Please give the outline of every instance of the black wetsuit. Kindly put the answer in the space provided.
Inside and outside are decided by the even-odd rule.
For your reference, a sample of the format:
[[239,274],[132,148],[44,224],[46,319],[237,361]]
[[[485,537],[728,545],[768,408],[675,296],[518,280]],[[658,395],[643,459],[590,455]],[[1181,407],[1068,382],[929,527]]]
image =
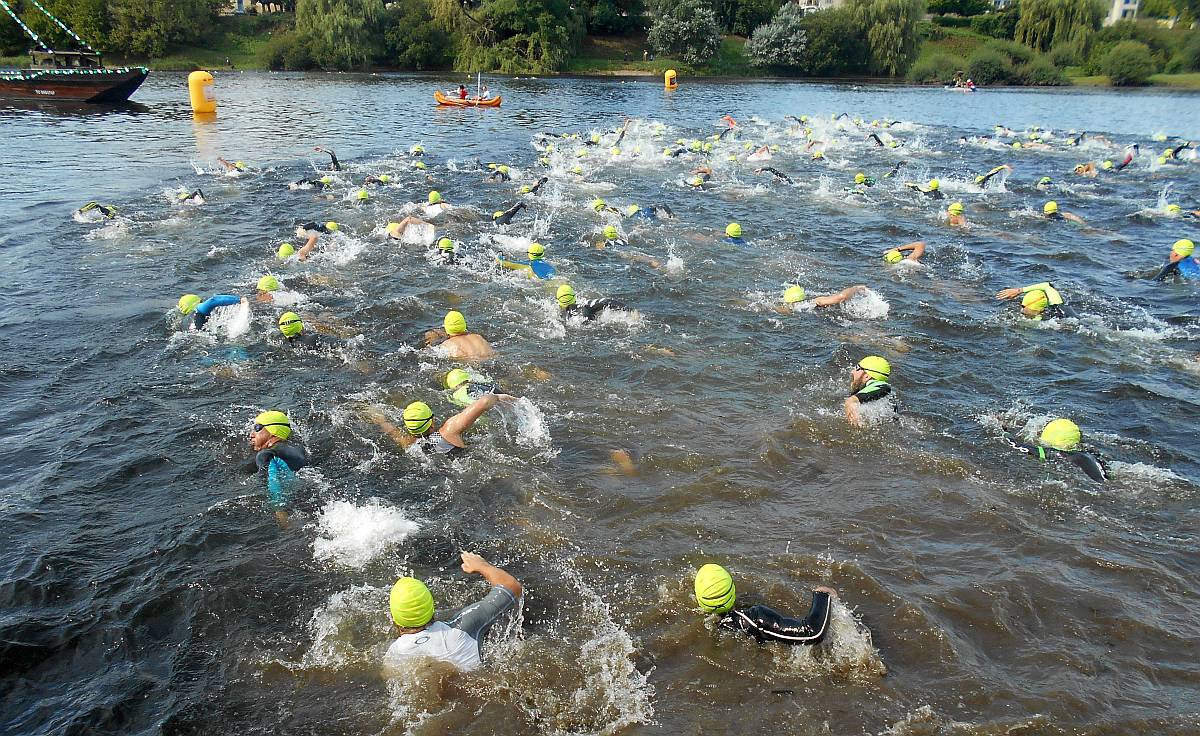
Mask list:
[[760,642],[776,642],[794,645],[814,645],[820,643],[828,631],[831,613],[830,595],[823,591],[813,591],[811,609],[805,618],[801,619],[784,616],[764,605],[756,605],[746,609],[735,609],[723,614],[717,625],[721,628],[746,633]]
[[314,232],[330,233],[335,231],[327,228],[326,224],[314,222],[307,222],[300,225],[300,228],[307,231]]
[[664,150],[665,155],[673,158],[683,154],[687,152],[687,147],[679,146],[674,149],[670,149]]
[[884,147],[884,143],[876,133],[872,133],[867,137],[874,141],[878,147]]
[[531,194],[537,194],[540,188],[548,181],[548,177],[543,176],[531,187],[529,189],[526,193]]
[[940,200],[945,197],[939,189],[924,189],[919,186],[911,183],[908,187],[920,193],[928,198],[936,200]]
[[178,201],[182,203],[190,203],[199,200],[203,203],[206,198],[201,190],[197,189],[186,196],[179,199]]
[[342,170],[339,162],[334,152],[330,149],[322,149],[321,153],[322,152],[328,154],[331,158],[330,171],[340,171]]
[[297,336],[284,338],[287,345],[296,349],[303,349],[314,350],[319,348],[322,342],[319,336],[315,334],[305,334],[303,332]]
[[320,179],[309,179],[307,180],[302,180],[290,183],[288,185],[290,189],[296,189],[301,188],[306,185],[312,187],[324,189],[329,187],[330,185]]
[[794,182],[785,174],[772,167],[762,167],[758,172],[767,172],[772,174],[777,178],[789,184]]
[[508,224],[519,211],[528,205],[522,202],[515,205],[504,212],[492,221],[498,225],[503,225]]
[[577,316],[581,316],[583,320],[588,321],[593,320],[602,311],[607,308],[618,309],[623,309],[622,305],[615,302],[608,298],[603,298],[599,299],[578,301],[562,309],[562,315],[566,320]]
[[1002,167],[998,167],[981,176],[976,178],[976,184],[982,188],[986,188],[988,184],[991,180],[1005,169]]
[[899,171],[906,163],[905,161],[897,162],[889,172],[883,175],[883,178],[891,178],[895,176]]
[[1184,149],[1189,147],[1193,144],[1189,141],[1178,146],[1171,150],[1170,158],[1177,158],[1179,153]]
[[1007,442],[1017,450],[1040,461],[1048,461],[1054,459],[1064,459],[1075,464],[1093,480],[1103,482],[1107,480],[1107,470],[1098,454],[1082,450],[1064,451],[1040,445],[1032,445],[1021,442],[1013,437],[1007,430],[1003,433]]
[[106,219],[113,219],[117,214],[117,208],[113,206],[101,204],[94,201],[87,203],[77,211],[81,214],[94,210],[98,210]]
[[882,399],[890,395],[892,388],[887,382],[870,379],[863,387],[856,391],[854,391],[849,395],[856,397],[862,405],[863,404]]
[[439,432],[433,432],[417,438],[417,443],[425,453],[450,457],[454,457],[465,451],[465,448],[454,445],[443,438]]
[[1036,316],[1031,319],[1038,320],[1060,318],[1078,318],[1078,314],[1066,303],[1055,305],[1049,305]]
[[496,168],[487,178],[490,181],[496,181],[505,182],[511,179],[510,175]]

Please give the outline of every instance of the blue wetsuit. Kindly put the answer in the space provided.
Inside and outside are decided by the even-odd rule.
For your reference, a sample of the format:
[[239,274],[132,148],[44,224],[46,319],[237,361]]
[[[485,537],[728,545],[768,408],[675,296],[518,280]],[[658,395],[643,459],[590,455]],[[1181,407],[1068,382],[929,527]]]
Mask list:
[[242,299],[239,296],[218,294],[211,297],[198,305],[194,311],[193,325],[198,330],[203,328],[209,317],[214,310],[220,307],[238,305]]
[[1185,257],[1174,263],[1167,263],[1163,267],[1152,279],[1156,281],[1163,281],[1169,276],[1174,275],[1180,278],[1194,280],[1200,279],[1200,265],[1194,257]]
[[246,472],[256,472],[266,485],[269,502],[274,505],[284,505],[288,500],[288,492],[296,472],[308,464],[308,460],[302,447],[285,441],[257,452],[252,461],[246,463]]

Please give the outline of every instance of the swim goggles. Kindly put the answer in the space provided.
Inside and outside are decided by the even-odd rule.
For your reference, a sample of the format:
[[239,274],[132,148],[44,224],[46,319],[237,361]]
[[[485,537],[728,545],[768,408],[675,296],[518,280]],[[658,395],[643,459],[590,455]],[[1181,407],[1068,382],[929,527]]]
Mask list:
[[255,423],[253,426],[253,431],[258,432],[262,430],[267,427],[276,426],[284,426],[291,427],[290,423],[284,422],[282,423],[273,423],[263,424]]

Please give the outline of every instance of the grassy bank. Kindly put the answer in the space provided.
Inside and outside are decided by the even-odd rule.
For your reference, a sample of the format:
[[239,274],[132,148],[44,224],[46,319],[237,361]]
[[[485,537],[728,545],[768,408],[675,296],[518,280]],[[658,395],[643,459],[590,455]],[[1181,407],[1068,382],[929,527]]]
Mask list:
[[[1150,85],[1158,87],[1166,87],[1178,89],[1193,89],[1200,90],[1200,73],[1181,73],[1177,74],[1155,74],[1150,77]],[[1076,86],[1107,87],[1111,85],[1109,78],[1103,75],[1083,75],[1069,76],[1071,83]]]
[[262,59],[262,52],[276,30],[289,28],[295,22],[291,14],[277,14],[266,16],[221,16],[203,41],[193,45],[173,46],[167,55],[148,59],[136,57],[105,57],[109,63],[143,64],[159,71],[190,71],[196,69],[265,69]]
[[682,76],[709,76],[754,77],[761,76],[749,66],[744,55],[745,38],[730,35],[724,38],[716,56],[705,65],[693,66],[680,60],[664,57],[656,57],[654,61],[643,61],[643,52],[649,48],[644,35],[624,37],[588,37],[584,42],[579,55],[571,60],[565,72],[571,74],[605,76],[631,76],[644,75],[661,76],[667,69],[674,69]]

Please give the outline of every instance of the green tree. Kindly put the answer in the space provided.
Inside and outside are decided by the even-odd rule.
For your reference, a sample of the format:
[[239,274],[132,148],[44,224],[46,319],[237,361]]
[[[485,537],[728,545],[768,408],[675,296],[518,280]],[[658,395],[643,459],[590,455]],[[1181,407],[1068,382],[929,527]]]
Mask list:
[[586,16],[586,28],[589,33],[616,35],[623,35],[633,31],[639,31],[643,28],[645,8],[642,0],[583,0],[581,7]]
[[427,0],[399,0],[388,8],[385,20],[385,58],[387,64],[406,69],[424,70],[449,68],[453,63],[454,52],[450,36],[435,26]]
[[806,47],[800,71],[811,76],[831,76],[864,73],[869,61],[869,52],[857,24],[849,11],[843,8],[834,8],[806,15],[800,25],[806,36]]
[[934,14],[955,14],[963,17],[980,15],[992,9],[992,3],[987,0],[928,0],[927,5],[928,12]]
[[1149,18],[1169,18],[1177,16],[1179,12],[1176,2],[1172,0],[1141,0],[1138,7],[1138,16]]
[[731,22],[723,27],[730,33],[747,37],[758,27],[771,21],[777,12],[784,4],[779,0],[737,0],[734,10]]
[[215,16],[213,0],[108,0],[110,27],[108,45],[110,49],[139,55],[158,56],[164,55],[171,43],[196,42],[205,29],[212,28]]
[[804,12],[797,3],[787,3],[779,9],[769,23],[758,26],[744,47],[744,52],[752,66],[797,70],[803,66],[805,60],[806,34],[803,28]]
[[1013,39],[1020,12],[1013,6],[1002,11],[988,13],[972,17],[970,26],[973,31],[980,34],[1003,39]]
[[382,0],[298,0],[296,10],[296,32],[309,46],[313,60],[323,69],[349,70],[363,68],[379,59],[383,53],[381,38],[385,12]]
[[916,58],[918,51],[916,25],[925,13],[924,0],[849,0],[846,5],[865,37],[870,56],[867,72],[894,76],[904,74]]
[[1081,52],[1086,49],[1093,33],[1098,29],[1105,13],[1105,9],[1100,0],[1020,0],[1020,15],[1015,30],[1015,40],[1040,51],[1046,51],[1055,45],[1066,44]]
[[660,13],[655,19],[648,35],[648,41],[658,54],[675,56],[690,64],[699,65],[711,59],[721,47],[721,34],[712,6],[704,0],[670,0],[660,3]]
[[490,0],[469,13],[464,10],[467,20],[458,22],[459,46],[454,68],[466,71],[498,71],[504,73],[546,73],[561,70],[578,47],[584,32],[583,18],[573,10],[566,0]]
[[1122,41],[1114,46],[1106,55],[1103,64],[1103,71],[1109,76],[1113,86],[1122,86],[1145,85],[1156,69],[1148,46],[1138,41]]

